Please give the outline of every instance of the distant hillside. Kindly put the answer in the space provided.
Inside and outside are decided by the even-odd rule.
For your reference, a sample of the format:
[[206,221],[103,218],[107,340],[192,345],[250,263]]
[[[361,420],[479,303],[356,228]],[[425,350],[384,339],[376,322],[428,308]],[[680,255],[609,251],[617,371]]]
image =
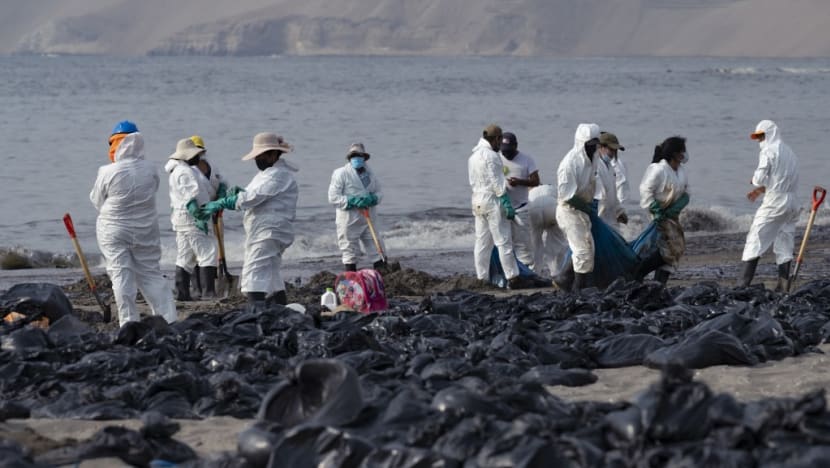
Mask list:
[[797,57],[830,55],[830,28],[825,27],[830,14],[830,0],[404,0],[230,0],[0,0],[0,54],[37,54],[176,55],[371,54],[470,55],[613,56],[617,55]]

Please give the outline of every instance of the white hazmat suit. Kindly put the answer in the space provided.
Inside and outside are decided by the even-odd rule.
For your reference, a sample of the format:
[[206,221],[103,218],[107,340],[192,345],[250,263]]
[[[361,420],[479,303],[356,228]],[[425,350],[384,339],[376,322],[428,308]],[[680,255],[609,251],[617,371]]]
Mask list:
[[112,282],[112,287],[117,307],[120,326],[139,319],[135,302],[137,290],[141,291],[154,315],[161,315],[169,324],[177,319],[171,288],[161,272],[159,264],[161,253],[156,197],[160,179],[157,167],[144,159],[144,143],[142,135],[137,132],[126,135],[115,152],[115,162],[100,168],[89,198],[98,212],[96,231],[98,244],[106,263],[107,272]]
[[293,174],[297,170],[280,158],[273,166],[258,172],[244,190],[238,194],[235,209],[244,210],[243,223],[246,234],[244,263],[241,278],[241,289],[242,293],[257,292],[268,294],[284,290],[285,286],[280,271],[283,252],[293,243],[295,237],[293,223],[295,218],[298,199],[298,187]]
[[[217,245],[212,236],[198,229],[192,216],[187,210],[187,204],[194,198],[200,207],[211,200],[211,186],[209,181],[196,166],[190,166],[184,161],[172,159],[165,165],[165,170],[170,173],[169,178],[169,191],[171,207],[171,225],[176,234],[177,253],[176,266],[192,274],[195,266],[210,267],[217,265]],[[209,222],[208,233],[212,229]]]
[[596,176],[596,189],[594,197],[598,202],[598,216],[607,224],[615,229],[619,228],[618,218],[625,213],[625,212],[618,198],[617,189],[617,179],[612,162],[611,158],[604,158],[599,155],[599,149],[595,157],[598,161],[596,164],[597,169]]
[[541,274],[544,266],[547,266],[551,275],[557,274],[562,268],[568,247],[567,239],[556,222],[556,209],[557,203],[556,188],[551,185],[541,185],[530,189],[528,197],[528,204],[530,235],[534,258],[534,272]]
[[[649,210],[652,202],[657,201],[661,208],[665,210],[675,202],[684,194],[689,193],[688,179],[682,163],[676,172],[665,159],[656,163],[652,163],[647,167],[639,188],[640,192],[640,206],[644,209]],[[659,245],[661,254],[666,264],[660,269],[672,270],[677,264],[685,251],[685,237],[679,221],[671,219],[664,219],[657,225],[662,235]]]
[[[328,192],[328,202],[336,207],[336,230],[338,247],[341,251],[343,264],[356,264],[361,254],[361,249],[376,262],[381,260],[381,256],[375,247],[373,238],[366,219],[358,208],[346,209],[349,196],[359,196],[374,193],[378,200],[378,205],[382,200],[382,195],[380,183],[368,164],[363,165],[370,182],[365,187],[356,169],[348,162],[345,165],[333,171]],[[367,209],[374,227],[379,236],[380,224],[376,214],[376,205]],[[378,241],[385,253],[385,245],[380,237]]]
[[765,187],[762,202],[756,213],[749,231],[742,257],[742,261],[748,261],[762,256],[773,245],[777,265],[781,265],[793,259],[795,224],[798,218],[799,210],[796,194],[799,176],[798,160],[792,149],[781,140],[777,124],[765,119],[756,126],[756,133],[764,132],[765,138],[760,144],[759,164],[752,178],[752,184],[757,187]]
[[498,198],[505,194],[506,186],[501,158],[486,139],[481,138],[473,150],[468,162],[468,177],[472,192],[472,209],[475,219],[475,236],[474,259],[477,277],[481,280],[487,280],[489,276],[489,263],[493,245],[497,247],[505,277],[508,281],[518,276],[518,267],[513,251],[510,222],[503,211]]
[[630,189],[627,174],[627,170],[622,160],[618,156],[611,159],[611,166],[613,169],[615,174],[617,198],[620,204],[625,203],[629,198]]
[[574,139],[574,146],[561,161],[557,173],[557,189],[558,201],[556,213],[556,219],[559,226],[565,235],[572,252],[572,260],[575,273],[584,274],[593,272],[595,252],[594,243],[591,231],[591,222],[588,214],[575,208],[566,202],[574,197],[578,198],[587,205],[591,204],[596,191],[595,182],[598,155],[595,153],[593,160],[589,159],[584,147],[586,142],[599,137],[600,131],[596,124],[580,124],[577,128]]

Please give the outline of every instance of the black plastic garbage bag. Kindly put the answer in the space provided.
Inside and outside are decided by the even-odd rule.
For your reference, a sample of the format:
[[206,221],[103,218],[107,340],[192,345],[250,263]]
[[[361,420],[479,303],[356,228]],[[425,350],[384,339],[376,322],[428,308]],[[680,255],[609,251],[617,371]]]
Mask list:
[[597,381],[597,376],[585,369],[562,369],[557,365],[544,365],[531,368],[520,377],[521,381],[537,382],[544,385],[554,386],[558,385],[574,387],[588,385]]
[[26,327],[14,331],[8,335],[0,337],[0,349],[10,351],[24,357],[32,357],[40,353],[48,350],[54,346],[46,333],[42,329],[31,327]]
[[21,445],[14,441],[0,438],[0,468],[38,468],[43,465],[36,465],[28,455],[27,451]]
[[46,316],[51,324],[61,317],[72,313],[72,305],[59,286],[47,283],[23,283],[12,286],[0,299],[0,319],[13,310],[29,317]]
[[646,358],[644,364],[650,367],[659,368],[672,364],[694,369],[698,369],[718,365],[753,365],[758,363],[757,358],[734,336],[715,330],[701,333],[690,334],[677,344],[658,349],[650,353]]
[[371,442],[353,434],[332,428],[312,427],[297,427],[286,432],[284,436],[272,452],[267,465],[270,468],[313,466],[326,468],[331,467],[357,467],[374,448]]
[[644,334],[623,334],[606,337],[595,342],[592,348],[594,358],[600,368],[614,368],[638,365],[642,365],[646,357],[653,351],[666,346],[665,341],[656,336]]
[[359,414],[363,406],[362,393],[356,373],[352,368],[338,360],[328,359],[314,359],[305,361],[297,367],[292,378],[279,383],[264,397],[257,416],[258,419],[278,423],[286,427],[292,427],[299,424],[324,425],[336,426],[349,423]]

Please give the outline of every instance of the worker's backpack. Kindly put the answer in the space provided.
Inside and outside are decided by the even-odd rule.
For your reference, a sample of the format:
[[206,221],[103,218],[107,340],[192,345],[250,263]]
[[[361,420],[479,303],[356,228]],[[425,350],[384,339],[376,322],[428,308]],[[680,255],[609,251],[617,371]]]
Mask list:
[[343,272],[338,275],[335,282],[335,290],[340,304],[358,312],[366,313],[384,310],[388,309],[383,279],[378,271],[371,269],[364,269],[354,272]]

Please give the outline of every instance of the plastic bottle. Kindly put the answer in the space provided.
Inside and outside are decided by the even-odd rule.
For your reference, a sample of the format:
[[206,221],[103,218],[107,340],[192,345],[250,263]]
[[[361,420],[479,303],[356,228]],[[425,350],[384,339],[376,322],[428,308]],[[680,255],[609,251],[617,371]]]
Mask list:
[[321,296],[321,306],[326,307],[329,311],[333,311],[337,306],[337,297],[332,288],[326,288],[326,292]]

